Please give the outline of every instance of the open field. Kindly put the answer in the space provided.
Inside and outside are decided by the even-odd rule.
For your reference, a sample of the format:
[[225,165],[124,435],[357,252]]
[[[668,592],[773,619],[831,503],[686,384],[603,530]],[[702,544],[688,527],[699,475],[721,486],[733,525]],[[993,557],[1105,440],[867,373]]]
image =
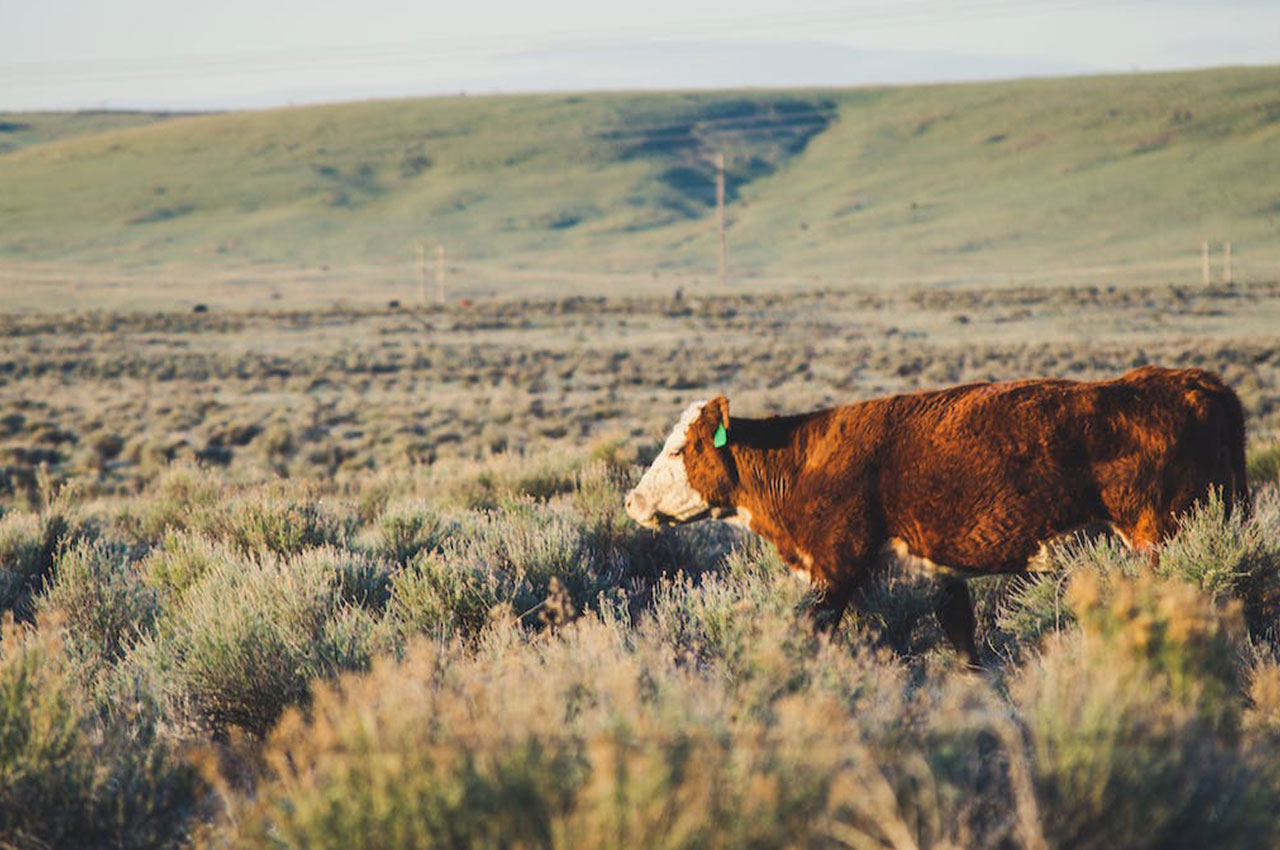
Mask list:
[[1033,376],[1104,377],[1145,362],[1202,366],[1219,371],[1242,395],[1258,440],[1280,433],[1280,284],[1262,283],[1196,287],[1039,287],[987,290],[816,291],[778,296],[504,299],[426,311],[378,306],[266,311],[11,314],[0,318],[0,401],[6,414],[0,434],[0,493],[32,501],[41,464],[55,478],[88,475],[82,485],[101,493],[133,492],[152,479],[165,462],[183,457],[221,466],[237,481],[264,480],[278,474],[348,478],[451,458],[513,452],[539,454],[560,443],[574,448],[612,439],[628,446],[656,441],[676,412],[693,399],[727,391],[741,415],[800,410],[956,382]]
[[[0,654],[0,846],[136,847],[1277,847],[1280,798],[1280,349],[1280,284],[832,289],[718,297],[502,298],[429,310],[346,304],[297,309],[27,311],[0,316],[0,606],[13,615]],[[813,637],[804,588],[750,536],[715,522],[656,534],[633,526],[620,499],[685,403],[724,391],[740,415],[793,410],[968,380],[1048,375],[1100,378],[1146,362],[1215,368],[1239,391],[1248,410],[1256,510],[1248,521],[1209,504],[1164,550],[1159,572],[1109,542],[1057,550],[1058,574],[1037,581],[994,579],[975,582],[986,675],[962,675],[933,620],[927,580],[888,576],[833,641]]]

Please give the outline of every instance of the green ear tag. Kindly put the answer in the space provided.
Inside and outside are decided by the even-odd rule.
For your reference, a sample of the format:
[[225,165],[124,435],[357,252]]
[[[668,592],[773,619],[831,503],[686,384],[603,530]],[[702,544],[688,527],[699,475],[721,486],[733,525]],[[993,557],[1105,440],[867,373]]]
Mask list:
[[713,438],[713,446],[716,448],[722,448],[727,444],[728,440],[727,431],[723,423],[718,425],[718,426]]

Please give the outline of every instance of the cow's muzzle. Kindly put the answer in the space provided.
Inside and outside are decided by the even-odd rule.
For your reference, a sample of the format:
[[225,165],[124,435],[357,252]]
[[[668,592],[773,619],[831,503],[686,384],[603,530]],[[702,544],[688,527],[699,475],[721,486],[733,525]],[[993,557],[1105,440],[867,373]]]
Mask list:
[[644,495],[633,489],[625,497],[624,506],[627,513],[637,524],[652,528],[658,528],[661,524],[659,516],[654,510],[648,499]]

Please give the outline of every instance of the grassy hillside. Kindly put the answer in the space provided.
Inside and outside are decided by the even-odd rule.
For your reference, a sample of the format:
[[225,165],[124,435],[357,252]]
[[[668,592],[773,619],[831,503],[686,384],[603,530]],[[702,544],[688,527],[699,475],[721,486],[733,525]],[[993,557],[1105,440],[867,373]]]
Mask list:
[[637,272],[710,269],[714,261],[712,152],[723,149],[729,157],[731,258],[738,273],[879,278],[896,275],[954,276],[1135,263],[1194,276],[1200,238],[1233,239],[1239,270],[1280,269],[1280,190],[1264,178],[1280,153],[1280,67],[1169,74],[860,90],[451,98],[375,102],[188,117],[43,141],[0,154],[0,259],[120,264],[172,263],[217,266],[405,263],[417,239],[443,240],[465,262],[536,268]]
[[75,112],[21,113],[0,113],[0,154],[10,153],[29,146],[43,144],[57,140],[121,129],[148,125],[174,117],[174,113],[125,112],[107,111],[81,111]]

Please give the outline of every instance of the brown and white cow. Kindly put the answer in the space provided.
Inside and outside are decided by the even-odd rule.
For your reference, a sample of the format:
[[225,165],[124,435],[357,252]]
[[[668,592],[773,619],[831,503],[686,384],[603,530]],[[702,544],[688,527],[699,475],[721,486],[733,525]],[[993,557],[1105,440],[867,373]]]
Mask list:
[[1244,466],[1244,419],[1238,396],[1213,374],[1199,369],[1173,370],[1148,366],[1107,381],[1032,380],[976,384],[890,397],[800,415],[732,420],[724,397],[691,405],[680,418],[659,455],[626,499],[626,510],[637,523],[652,527],[716,518],[740,523],[773,543],[793,571],[810,581],[817,597],[818,622],[833,628],[878,561],[904,563],[936,573],[944,581],[935,606],[941,626],[965,663],[976,664],[975,620],[964,578],[1034,569],[1047,541],[1083,529],[1110,528],[1134,549],[1149,550],[1175,530],[1179,516],[1217,487],[1230,505],[1249,505]]

